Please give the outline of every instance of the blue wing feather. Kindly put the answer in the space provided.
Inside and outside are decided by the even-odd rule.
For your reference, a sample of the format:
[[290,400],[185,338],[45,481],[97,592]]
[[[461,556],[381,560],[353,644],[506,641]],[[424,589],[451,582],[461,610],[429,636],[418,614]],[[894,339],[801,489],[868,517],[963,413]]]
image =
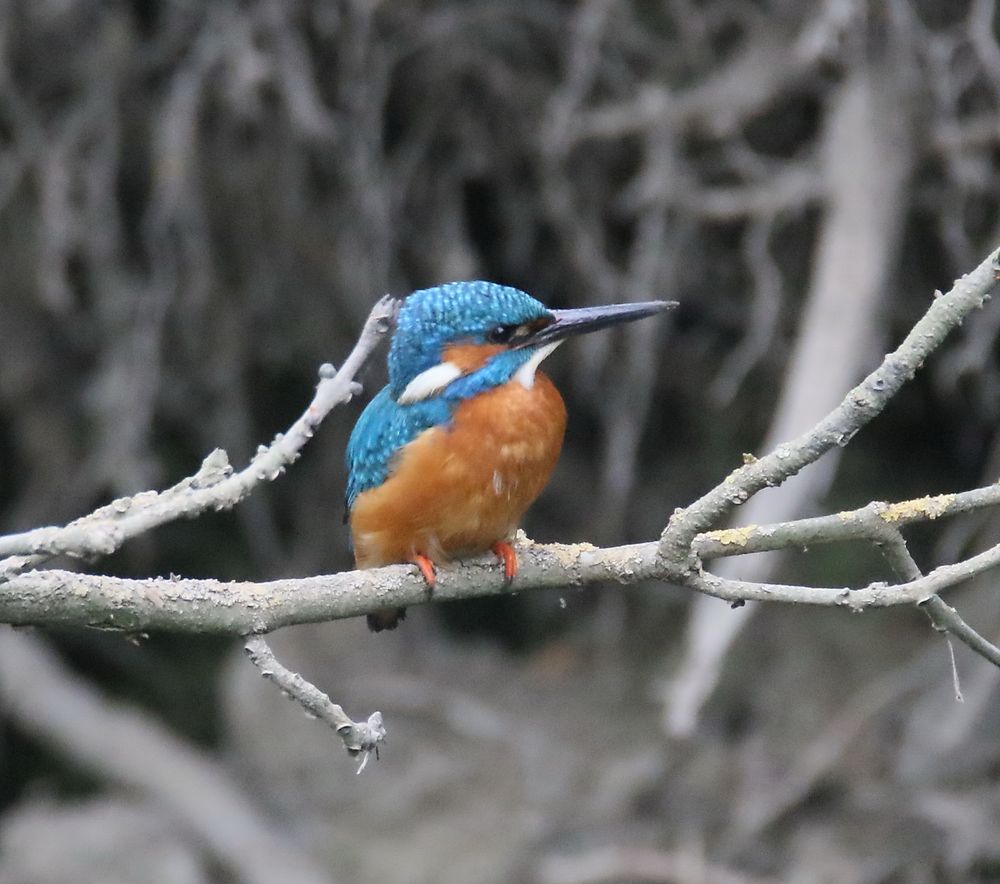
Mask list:
[[382,484],[390,474],[392,458],[399,449],[414,439],[425,430],[448,422],[451,418],[451,404],[439,398],[400,406],[391,396],[390,388],[386,386],[371,400],[357,421],[347,446],[346,458],[348,473],[346,504],[349,512],[359,494]]

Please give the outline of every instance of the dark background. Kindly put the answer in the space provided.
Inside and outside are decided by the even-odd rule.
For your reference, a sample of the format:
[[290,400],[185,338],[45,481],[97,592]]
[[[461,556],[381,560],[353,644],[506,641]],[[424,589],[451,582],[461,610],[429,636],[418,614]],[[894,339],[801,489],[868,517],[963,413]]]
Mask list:
[[[524,527],[534,539],[614,544],[656,538],[672,511],[707,490],[763,444],[791,370],[806,389],[822,390],[830,364],[789,361],[809,322],[857,380],[912,326],[932,297],[996,246],[1000,195],[1000,18],[991,0],[554,2],[24,2],[0,5],[0,531],[62,523],[118,496],[179,481],[218,445],[239,465],[302,412],[322,362],[343,360],[376,298],[454,279],[484,278],[522,287],[553,307],[670,297],[682,305],[672,316],[568,344],[545,364],[566,398],[571,418],[563,459]],[[955,704],[947,647],[920,613],[760,608],[735,639],[693,731],[678,735],[665,705],[671,676],[689,656],[686,591],[653,586],[542,593],[414,610],[397,634],[370,637],[358,621],[284,630],[274,648],[358,717],[380,708],[391,734],[383,759],[358,778],[335,738],[262,682],[228,639],[35,631],[69,669],[202,751],[266,821],[338,881],[984,881],[1000,875],[1000,754],[997,671],[959,647],[965,704]],[[244,880],[155,792],[123,786],[10,703],[0,711],[0,882]],[[832,486],[795,505],[802,515],[992,483],[998,474],[998,310],[988,305],[842,454]],[[91,566],[106,573],[256,579],[334,572],[351,564],[342,512],[344,446],[360,402],[333,414],[296,465],[233,511],[161,528]],[[836,547],[789,558],[779,576],[834,585],[888,578],[870,550]],[[989,515],[913,530],[912,550],[924,568],[983,547],[998,531]],[[1000,598],[989,584],[949,596],[988,638],[1000,627]],[[860,232],[822,283],[823,242]],[[367,398],[385,378],[381,353],[364,376]],[[819,325],[807,306],[834,290],[833,309]],[[858,285],[858,267],[878,268]]]

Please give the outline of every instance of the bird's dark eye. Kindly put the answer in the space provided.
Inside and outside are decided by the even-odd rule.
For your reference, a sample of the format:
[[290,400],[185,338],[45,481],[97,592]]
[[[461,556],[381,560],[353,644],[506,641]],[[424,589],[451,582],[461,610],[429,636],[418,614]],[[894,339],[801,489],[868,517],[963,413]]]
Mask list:
[[509,342],[514,336],[518,329],[518,325],[503,325],[495,327],[488,332],[486,337],[489,342],[495,344],[504,344]]

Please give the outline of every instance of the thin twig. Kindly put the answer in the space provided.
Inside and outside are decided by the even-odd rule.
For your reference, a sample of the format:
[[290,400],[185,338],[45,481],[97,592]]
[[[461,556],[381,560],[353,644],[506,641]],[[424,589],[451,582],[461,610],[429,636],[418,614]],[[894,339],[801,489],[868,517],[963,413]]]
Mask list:
[[380,340],[390,329],[399,303],[388,295],[379,301],[372,310],[357,343],[339,371],[328,365],[322,366],[315,395],[303,414],[282,434],[278,434],[269,446],[261,446],[256,455],[243,470],[233,473],[225,452],[218,448],[208,456],[197,473],[163,492],[150,491],[119,499],[63,527],[47,527],[0,537],[0,557],[12,557],[0,560],[0,574],[36,565],[60,553],[83,558],[113,553],[128,539],[181,517],[194,517],[209,509],[221,510],[233,507],[262,482],[276,479],[293,463],[328,413],[337,406],[347,402],[361,390],[354,379]]
[[365,722],[355,722],[324,693],[301,676],[282,665],[262,636],[248,636],[245,643],[245,650],[251,662],[259,669],[262,676],[276,684],[288,697],[296,701],[305,709],[307,714],[326,723],[335,730],[344,742],[345,747],[352,756],[363,755],[357,773],[362,773],[373,751],[378,758],[379,747],[386,735],[381,713],[377,711],[371,714]]
[[935,626],[953,635],[977,653],[1000,668],[1000,648],[990,642],[965,622],[954,608],[950,606],[935,594],[926,599],[921,605],[931,618]]
[[[922,576],[922,572],[908,548],[905,539],[899,529],[873,516],[870,520],[872,529],[871,538],[895,572],[902,580],[913,580]],[[950,632],[947,626],[925,605],[933,600],[941,601],[939,596],[933,594],[922,606],[935,628],[944,635],[947,645],[956,701],[964,702],[961,690],[956,658]],[[986,641],[960,619],[955,611],[955,616],[968,633],[985,642]],[[975,643],[969,645],[977,651]],[[960,636],[964,642],[965,637]]]
[[[900,579],[907,581],[918,580],[924,575],[913,558],[897,525],[904,519],[913,519],[913,510],[923,508],[925,512],[948,514],[970,511],[988,505],[991,500],[996,500],[1000,486],[994,485],[961,495],[946,495],[910,502],[914,507],[882,507],[875,509],[865,508],[866,513],[857,520],[857,524],[867,525],[870,539],[875,541],[883,555]],[[965,622],[956,610],[943,601],[938,594],[933,594],[919,603],[936,629],[948,636],[953,635],[981,656],[1000,668],[1000,650]],[[948,639],[957,697],[961,698],[953,649]],[[886,514],[899,515],[896,519],[886,518]]]

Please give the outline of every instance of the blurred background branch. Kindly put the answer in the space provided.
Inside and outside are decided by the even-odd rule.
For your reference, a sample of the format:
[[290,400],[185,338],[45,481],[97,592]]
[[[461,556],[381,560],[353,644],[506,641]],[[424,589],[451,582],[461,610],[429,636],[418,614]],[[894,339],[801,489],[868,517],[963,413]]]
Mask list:
[[[844,377],[836,398],[924,313],[927,292],[945,288],[1000,240],[1000,19],[992,0],[823,0],[814,4],[748,0],[462,2],[66,0],[0,4],[0,533],[19,534],[173,482],[217,446],[240,464],[301,413],[317,366],[347,352],[375,299],[454,278],[484,277],[521,286],[556,307],[637,297],[681,300],[674,325],[578,342],[549,363],[570,407],[570,433],[555,480],[524,525],[531,537],[617,546],[657,536],[671,507],[698,499],[796,410]],[[331,770],[329,733],[297,716],[245,661],[238,641],[52,628],[30,636],[60,658],[64,675],[129,706],[238,782],[258,818],[272,816],[333,879],[447,882],[598,878],[616,869],[687,881],[729,877],[851,881],[989,879],[1000,868],[997,667],[957,647],[965,703],[955,705],[949,660],[923,615],[762,606],[751,620],[710,599],[693,619],[731,633],[686,717],[692,738],[665,731],[672,691],[697,647],[687,623],[692,594],[648,582],[628,592],[590,587],[424,607],[376,645],[354,621],[282,631],[268,639],[283,663],[337,689],[345,709],[378,702],[393,730],[392,755],[357,779],[343,762]],[[0,882],[111,882],[140,843],[151,880],[209,882],[243,876],[154,800],[56,746],[6,699],[0,717]],[[807,477],[779,521],[990,486],[1000,474],[1000,312],[990,307],[965,324],[839,457],[835,477]],[[142,533],[100,564],[109,577],[183,574],[238,582],[295,579],[350,567],[341,511],[346,410],[280,481],[262,484],[236,508]],[[867,586],[887,567],[866,538],[756,564],[776,583]],[[907,546],[921,572],[968,559],[1000,542],[993,508],[906,527]],[[1000,596],[980,577],[947,598],[988,642],[998,639]],[[375,366],[360,378],[371,391],[383,380]]]

